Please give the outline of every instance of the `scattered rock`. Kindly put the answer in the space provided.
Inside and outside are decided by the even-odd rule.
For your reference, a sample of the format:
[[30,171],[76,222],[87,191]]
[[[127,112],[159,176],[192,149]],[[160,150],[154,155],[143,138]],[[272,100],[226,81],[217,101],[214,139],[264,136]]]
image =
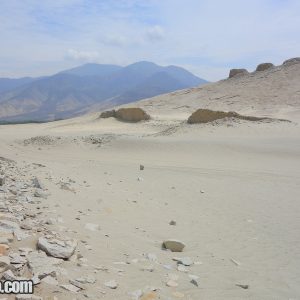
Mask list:
[[85,229],[92,231],[96,231],[100,230],[100,225],[98,224],[89,223],[85,224]]
[[173,252],[182,252],[185,246],[186,245],[182,242],[178,240],[177,240],[169,239],[171,240],[167,240],[163,242],[163,247],[172,251]]
[[172,280],[168,280],[166,283],[167,286],[170,287],[177,287],[178,285],[178,283],[176,281]]
[[233,263],[237,266],[240,266],[240,262],[239,262],[236,260],[232,258],[230,259],[232,263]]
[[85,290],[85,289],[84,285],[76,280],[69,279],[71,280],[69,280],[70,284],[71,284],[81,289],[81,290]]
[[72,284],[63,284],[65,285],[61,285],[59,286],[66,290],[71,292],[76,293],[81,290],[79,289],[81,288],[79,288]]
[[229,74],[229,78],[232,78],[237,76],[241,76],[249,74],[249,72],[245,69],[231,69]]
[[105,286],[112,289],[116,289],[118,287],[118,283],[114,280],[110,280],[112,281],[108,281],[104,283]]
[[105,111],[101,113],[99,117],[102,118],[106,118],[115,117],[116,111],[114,110],[108,110],[110,111]]
[[91,275],[89,275],[79,278],[77,278],[76,281],[80,283],[87,284],[87,283],[90,284],[94,284],[96,282],[96,278],[95,277]]
[[20,229],[19,224],[16,223],[8,220],[0,220],[0,231],[11,233],[14,233],[15,230],[19,230]]
[[36,190],[34,194],[34,197],[42,198],[44,199],[48,199],[46,198],[50,195],[48,193],[42,190]]
[[178,263],[183,265],[186,266],[191,266],[193,264],[193,260],[189,257],[183,257],[182,259],[181,257],[178,261]]
[[3,186],[5,183],[5,179],[6,179],[5,175],[0,175],[0,186]]
[[29,269],[33,272],[32,273],[40,279],[42,279],[47,276],[51,276],[55,277],[59,274],[61,273],[61,268],[57,267],[62,263],[62,260],[56,258],[50,257],[47,256],[44,252],[40,251],[32,251],[34,252],[30,252],[27,256]]
[[130,296],[132,297],[132,300],[139,300],[143,295],[143,294],[142,290],[137,290],[131,293],[130,292]]
[[0,257],[4,255],[6,255],[7,251],[9,248],[9,246],[5,244],[0,244]]
[[140,170],[144,170],[144,165],[140,165]]
[[34,177],[32,180],[32,186],[39,189],[44,189],[44,186],[41,182],[37,177]]
[[275,66],[271,63],[262,63],[258,65],[256,69],[256,71],[264,71],[274,67]]
[[176,221],[172,220],[169,222],[169,225],[175,226],[176,225]]
[[10,258],[7,256],[0,256],[0,273],[1,273],[5,271],[9,268],[10,262]]
[[73,254],[77,246],[77,241],[73,240],[67,240],[67,241],[55,239],[47,239],[44,237],[39,237],[37,245],[38,249],[40,249],[44,251],[49,255],[58,258],[66,259],[70,258]]
[[45,277],[40,281],[49,285],[53,285],[56,286],[58,285],[58,281],[53,277],[51,276],[47,276]]
[[180,264],[177,266],[177,269],[178,271],[187,273],[189,271],[184,265]]
[[198,286],[198,281],[199,277],[195,275],[190,275],[192,274],[188,275],[191,280],[190,282],[194,285],[198,287],[199,285]]
[[249,285],[245,284],[237,284],[235,285],[243,289],[248,289],[249,287]]

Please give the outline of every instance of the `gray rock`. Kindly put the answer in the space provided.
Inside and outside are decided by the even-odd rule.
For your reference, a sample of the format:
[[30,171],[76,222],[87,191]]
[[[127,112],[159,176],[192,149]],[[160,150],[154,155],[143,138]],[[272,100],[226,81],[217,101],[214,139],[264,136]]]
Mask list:
[[34,197],[46,199],[48,199],[46,198],[50,195],[48,193],[42,190],[36,190],[34,194]]
[[6,178],[5,175],[0,175],[0,186],[3,186],[5,183]]
[[33,251],[27,255],[28,263],[28,265],[30,269],[35,276],[38,276],[39,279],[43,279],[45,277],[50,275],[55,277],[56,276],[61,273],[61,268],[58,267],[63,261],[59,259],[51,257],[49,257],[43,252]]
[[144,165],[140,165],[140,170],[144,170]]
[[74,280],[70,279],[69,282],[71,284],[77,287],[82,290],[85,290],[85,286],[81,283],[76,280]]
[[75,251],[75,250],[77,246],[77,241],[75,240],[67,240],[67,241],[55,239],[48,239],[44,237],[39,237],[37,245],[38,249],[40,249],[44,251],[49,255],[58,258],[67,259],[71,257]]
[[72,284],[66,284],[64,285],[60,285],[62,288],[66,290],[71,292],[76,293],[81,290],[79,289],[81,288],[79,288]]
[[0,256],[0,273],[1,273],[5,271],[9,268],[10,262],[10,258],[7,256]]
[[190,266],[194,263],[190,257],[182,257],[184,258],[180,258],[178,261],[178,263],[183,265],[186,266]]
[[90,284],[94,284],[96,282],[96,278],[95,277],[91,275],[86,275],[88,276],[81,277],[76,279],[77,282],[85,284],[89,283]]
[[20,229],[19,224],[16,223],[8,220],[0,220],[0,231],[8,232],[10,233],[14,233],[15,230],[19,230]]
[[18,241],[24,240],[25,239],[29,237],[29,234],[25,232],[23,232],[25,231],[20,229],[18,230],[14,230],[14,234]]
[[32,183],[33,187],[40,189],[44,189],[44,186],[41,182],[37,177],[35,177],[32,179]]
[[172,251],[173,252],[182,252],[185,246],[186,245],[182,242],[178,240],[172,239],[168,240],[167,240],[163,242],[163,247]]
[[47,276],[45,277],[40,281],[49,285],[56,285],[54,286],[58,285],[58,281],[53,277],[51,276]]
[[116,289],[118,287],[118,283],[114,280],[110,280],[112,281],[108,281],[104,283],[105,286],[112,289]]
[[11,264],[21,264],[23,265],[27,263],[27,261],[26,257],[22,256],[18,253],[10,253],[9,256],[10,256]]

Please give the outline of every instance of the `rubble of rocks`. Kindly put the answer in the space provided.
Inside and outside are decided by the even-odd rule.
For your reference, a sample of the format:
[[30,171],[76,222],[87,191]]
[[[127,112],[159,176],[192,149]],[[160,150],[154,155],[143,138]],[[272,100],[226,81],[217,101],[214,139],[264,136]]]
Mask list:
[[[46,202],[51,198],[51,194],[47,189],[47,184],[37,176],[33,176],[26,168],[21,168],[13,161],[0,158],[0,280],[32,280],[36,288],[34,295],[15,295],[15,299],[40,299],[47,298],[49,291],[56,291],[68,299],[82,299],[87,298],[98,299],[94,292],[89,294],[90,287],[97,288],[97,294],[115,293],[124,288],[117,278],[126,275],[126,266],[130,265],[139,272],[147,274],[155,272],[159,269],[166,271],[161,280],[161,286],[157,287],[144,286],[139,289],[127,292],[131,299],[154,299],[160,297],[161,291],[170,292],[174,288],[180,286],[180,277],[183,276],[190,282],[191,288],[197,288],[200,283],[197,275],[190,273],[196,262],[191,258],[184,255],[180,257],[173,257],[173,252],[183,252],[186,244],[178,240],[170,239],[163,242],[164,251],[157,246],[157,251],[169,259],[169,264],[162,263],[160,255],[153,253],[143,253],[137,258],[114,262],[114,266],[94,266],[94,274],[90,272],[84,272],[79,276],[74,276],[68,269],[83,268],[89,266],[86,258],[82,256],[78,248],[78,241],[66,235],[70,230],[58,232],[53,229],[60,219],[47,216],[47,211],[40,209],[47,207]],[[84,227],[87,233],[94,233],[101,232],[100,224],[86,223]],[[71,184],[75,181],[62,179],[56,183],[58,189],[67,184],[69,188],[73,189]],[[99,272],[108,273],[107,279],[100,282],[93,276]],[[82,246],[89,250],[93,248],[85,241],[81,240]],[[184,297],[184,294],[174,290],[175,298]],[[33,169],[45,166],[36,164]],[[60,295],[57,296],[52,299],[60,299]],[[176,225],[175,220],[171,224]]]

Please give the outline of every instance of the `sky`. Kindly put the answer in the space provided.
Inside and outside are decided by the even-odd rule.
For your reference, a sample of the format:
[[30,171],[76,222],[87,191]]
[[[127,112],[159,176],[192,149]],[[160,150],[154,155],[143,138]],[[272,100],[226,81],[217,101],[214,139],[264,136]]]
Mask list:
[[89,62],[124,65],[143,60],[151,61],[161,65],[179,65],[207,80],[214,81],[227,77],[230,68],[246,68],[251,71],[261,62],[271,62],[278,65],[288,58],[300,56],[300,0],[294,0],[92,0],[0,0],[0,77],[13,77],[50,75],[62,70]]

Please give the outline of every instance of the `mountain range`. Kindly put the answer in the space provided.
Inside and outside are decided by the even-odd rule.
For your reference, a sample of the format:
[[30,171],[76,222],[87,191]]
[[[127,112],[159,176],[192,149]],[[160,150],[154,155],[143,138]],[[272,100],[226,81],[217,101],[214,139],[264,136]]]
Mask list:
[[47,121],[72,117],[76,116],[95,109],[106,109],[118,105],[128,103],[181,89],[197,86],[208,82],[196,76],[181,67],[173,66],[162,67],[151,62],[142,61],[123,67],[115,65],[95,64],[87,64],[60,72],[52,76],[47,76],[36,78],[27,77],[18,79],[0,78],[0,121]]

